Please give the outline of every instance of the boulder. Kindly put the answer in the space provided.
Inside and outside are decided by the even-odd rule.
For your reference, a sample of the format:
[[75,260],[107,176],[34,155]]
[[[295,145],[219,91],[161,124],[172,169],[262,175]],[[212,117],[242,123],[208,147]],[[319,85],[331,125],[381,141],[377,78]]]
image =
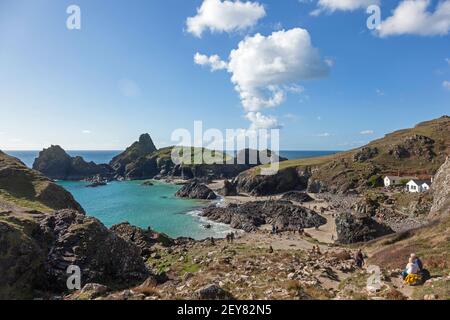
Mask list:
[[223,289],[219,286],[215,284],[211,284],[204,287],[195,292],[195,297],[200,300],[233,300],[233,296],[230,293]]
[[309,228],[319,226],[325,224],[327,220],[312,210],[299,206],[294,205],[288,201],[258,201],[241,204],[232,204],[226,207],[221,207],[211,206],[204,209],[201,215],[215,221],[227,224],[234,228],[244,230],[248,232],[255,230],[260,226],[264,224],[270,224],[278,226],[280,231],[296,231],[300,228]]
[[40,223],[40,228],[46,241],[45,246],[49,249],[44,266],[46,271],[46,286],[50,289],[57,291],[62,291],[66,290],[67,270],[68,266],[75,265],[81,269],[81,275],[82,283],[101,283],[112,288],[128,287],[141,282],[150,275],[140,254],[139,248],[132,243],[128,242],[111,231],[95,218],[88,217],[73,210],[60,210],[51,215],[45,217]]
[[196,180],[193,180],[187,184],[182,187],[175,195],[178,197],[185,198],[196,199],[213,200],[217,198],[217,195],[209,188],[205,185],[200,183]]
[[237,196],[238,194],[237,190],[236,185],[228,180],[224,180],[224,186],[218,192],[220,195],[225,196]]
[[308,180],[311,175],[309,168],[304,170],[291,167],[279,171],[273,175],[259,175],[257,170],[253,169],[239,174],[234,181],[235,184],[239,193],[247,193],[256,196],[264,196],[282,193],[293,190],[305,190],[308,184]]
[[169,246],[174,243],[169,237],[159,233],[155,232],[149,228],[145,230],[138,227],[134,226],[127,222],[122,223],[114,225],[109,229],[113,232],[128,242],[132,243],[138,247],[141,251],[141,255],[145,256],[149,256],[152,252],[152,248],[157,242],[165,246]]
[[314,200],[313,198],[309,196],[306,192],[298,192],[292,191],[294,192],[288,192],[284,194],[281,198],[283,200],[285,200],[297,202],[301,203],[306,202],[310,202]]
[[361,242],[366,242],[385,235],[393,233],[393,230],[387,226],[376,221],[367,215],[354,215],[350,213],[344,213],[339,215],[336,219],[337,242],[344,244],[347,244]]

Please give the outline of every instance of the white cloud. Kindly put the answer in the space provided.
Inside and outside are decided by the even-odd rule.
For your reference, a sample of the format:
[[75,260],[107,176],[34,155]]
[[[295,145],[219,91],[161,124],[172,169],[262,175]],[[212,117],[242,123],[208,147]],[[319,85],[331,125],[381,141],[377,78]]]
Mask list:
[[138,85],[135,81],[128,79],[121,79],[118,83],[119,90],[122,95],[129,98],[133,98],[139,96],[141,91]]
[[231,79],[240,95],[242,103],[246,111],[258,111],[264,108],[276,107],[285,100],[285,90],[283,86],[294,84],[299,81],[323,77],[328,74],[329,68],[321,59],[318,50],[312,46],[309,34],[306,30],[299,28],[274,32],[269,36],[264,36],[259,33],[251,37],[247,37],[239,43],[238,48],[231,51],[227,70],[233,75]]
[[450,81],[446,81],[448,80],[444,81],[443,81],[442,85],[444,89],[449,90],[450,90]]
[[365,131],[361,131],[360,134],[363,135],[370,135],[374,134],[374,131],[372,130],[363,130]]
[[[237,48],[230,52],[228,63],[220,62],[221,68],[224,64],[228,65],[227,71],[231,74],[231,80],[239,94],[242,104],[246,113],[252,113],[251,118],[263,109],[277,107],[285,101],[287,92],[301,93],[305,89],[296,83],[300,81],[324,77],[329,73],[329,66],[321,59],[318,49],[313,47],[308,31],[300,28],[278,31],[266,36],[259,34],[247,37],[239,43]],[[211,57],[198,54],[196,63],[212,66]],[[217,57],[213,59],[218,63],[223,60]]]
[[317,134],[318,137],[329,137],[332,135],[330,133],[327,132],[323,133]]
[[215,71],[220,70],[227,69],[228,66],[226,62],[220,59],[219,55],[214,55],[210,56],[204,55],[197,52],[194,57],[194,62],[199,65],[204,66],[209,66],[212,72]]
[[259,19],[263,18],[266,14],[264,7],[260,3],[250,1],[244,2],[238,0],[234,1],[226,0],[204,0],[201,6],[197,10],[197,15],[193,17],[188,17],[186,23],[188,32],[200,38],[206,29],[208,29],[212,32],[232,32],[246,29],[255,25]]
[[82,133],[85,134],[90,134],[93,133],[89,130],[83,130]]
[[449,33],[450,29],[450,0],[445,0],[438,3],[434,12],[426,11],[432,2],[429,0],[403,0],[392,13],[394,14],[383,21],[377,30],[379,36],[384,37],[396,35],[400,35],[409,34],[425,36],[440,35],[445,35]]
[[365,9],[371,5],[375,4],[379,4],[380,0],[319,0],[317,4],[317,9],[309,13],[313,16],[317,16],[324,12],[328,13],[332,13],[336,11],[353,11],[359,9]]
[[272,116],[268,116],[264,115],[259,112],[251,112],[247,113],[246,117],[251,123],[250,130],[267,129],[277,129],[281,127],[276,118]]

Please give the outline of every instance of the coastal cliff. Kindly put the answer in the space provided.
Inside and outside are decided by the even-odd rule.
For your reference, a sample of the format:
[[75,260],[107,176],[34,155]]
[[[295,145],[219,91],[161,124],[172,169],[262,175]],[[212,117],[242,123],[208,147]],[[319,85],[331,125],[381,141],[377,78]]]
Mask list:
[[276,176],[260,176],[261,167],[253,168],[240,174],[234,181],[238,187],[238,191],[256,195],[264,195],[275,194],[295,189],[307,189],[311,193],[328,192],[344,194],[350,192],[362,193],[366,190],[381,186],[381,180],[384,175],[430,176],[435,174],[450,153],[450,117],[445,116],[418,124],[414,128],[401,130],[391,133],[360,148],[328,156],[305,159],[291,160],[280,163],[280,169]]
[[36,158],[33,165],[33,169],[39,171],[50,179],[63,180],[81,180],[94,177],[95,176],[100,176],[103,178],[109,179],[113,177],[113,171],[111,167],[105,164],[96,164],[93,162],[86,162],[83,158],[78,156],[74,157],[69,156],[60,146],[52,146],[40,152],[38,158]]

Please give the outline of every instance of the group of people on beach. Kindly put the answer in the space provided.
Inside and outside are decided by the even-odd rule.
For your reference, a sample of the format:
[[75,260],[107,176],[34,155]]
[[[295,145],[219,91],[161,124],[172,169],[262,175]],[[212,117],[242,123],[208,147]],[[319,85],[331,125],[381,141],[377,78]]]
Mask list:
[[234,232],[231,232],[226,235],[226,239],[227,243],[233,243],[235,238],[235,236]]

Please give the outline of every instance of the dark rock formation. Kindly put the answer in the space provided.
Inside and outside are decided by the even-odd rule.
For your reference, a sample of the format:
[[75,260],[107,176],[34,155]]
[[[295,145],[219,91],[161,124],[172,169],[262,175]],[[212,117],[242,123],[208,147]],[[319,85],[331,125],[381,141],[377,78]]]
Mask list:
[[281,198],[282,200],[286,200],[291,201],[303,203],[304,202],[310,202],[314,200],[314,199],[304,192],[286,192]]
[[4,212],[0,214],[0,277],[0,299],[29,299],[39,297],[41,292],[64,293],[67,289],[66,282],[68,278],[67,269],[71,264],[80,267],[82,285],[92,282],[104,284],[114,289],[128,287],[138,283],[148,277],[149,273],[140,254],[140,249],[132,243],[128,242],[109,230],[95,218],[91,218],[72,210],[59,210],[53,214],[45,214],[34,211],[18,211]]
[[132,178],[135,177],[139,177],[152,174],[156,175],[156,161],[144,158],[157,150],[149,134],[142,134],[137,142],[134,143],[123,152],[111,160],[110,165],[119,176]]
[[93,162],[87,162],[81,157],[71,157],[59,146],[52,146],[40,152],[38,158],[36,158],[33,165],[33,169],[39,171],[50,179],[67,180],[83,180],[98,175],[108,179],[113,176],[113,171],[107,164],[96,164]]
[[374,220],[369,216],[365,215],[359,215],[357,216],[350,213],[344,213],[339,215],[336,219],[336,229],[338,238],[337,240],[339,243],[346,244],[369,241],[374,239],[388,234],[393,233],[392,229],[384,225],[379,223]]
[[419,157],[429,161],[433,159],[435,155],[433,149],[435,141],[429,137],[416,134],[406,138],[401,142],[399,144],[393,145],[389,151],[389,154],[393,156],[394,158],[399,160],[413,156]]
[[238,194],[236,186],[233,182],[231,182],[228,180],[224,180],[224,186],[218,192],[220,195],[225,196],[237,196]]
[[217,196],[210,188],[194,179],[190,182],[182,187],[175,195],[178,197],[185,198],[196,199],[213,200],[217,198]]
[[201,300],[233,300],[233,296],[231,294],[215,284],[211,284],[200,289],[195,293],[195,298]]
[[309,169],[303,170],[295,168],[286,168],[288,169],[281,170],[274,175],[259,175],[254,169],[244,172],[237,177],[234,182],[236,184],[238,193],[247,193],[256,196],[263,196],[277,194],[293,190],[305,190],[308,184],[308,180],[311,174]]
[[111,227],[111,231],[127,241],[136,245],[141,251],[141,255],[145,256],[145,257],[150,255],[152,251],[153,244],[159,243],[165,246],[169,246],[173,244],[173,240],[167,236],[163,234],[155,232],[149,228],[146,230],[133,226],[127,222],[119,224],[117,224]]
[[140,254],[139,248],[113,233],[95,218],[88,217],[73,210],[61,210],[52,215],[45,217],[40,224],[44,239],[48,239],[44,244],[49,249],[45,264],[47,287],[57,291],[62,291],[66,289],[67,271],[68,265],[75,265],[81,268],[82,283],[100,283],[113,288],[128,287],[141,282],[147,278],[149,273]]
[[309,228],[319,226],[326,223],[326,219],[319,215],[315,212],[306,208],[294,205],[287,201],[263,201],[259,202],[251,202],[239,205],[230,205],[227,207],[221,207],[211,206],[204,209],[201,215],[209,219],[223,223],[228,224],[233,228],[242,229],[248,232],[255,230],[260,226],[264,224],[270,224],[278,226],[280,231],[298,230],[300,228]]
[[364,162],[374,157],[379,154],[378,149],[379,148],[373,147],[363,147],[353,155],[353,161],[358,162]]

